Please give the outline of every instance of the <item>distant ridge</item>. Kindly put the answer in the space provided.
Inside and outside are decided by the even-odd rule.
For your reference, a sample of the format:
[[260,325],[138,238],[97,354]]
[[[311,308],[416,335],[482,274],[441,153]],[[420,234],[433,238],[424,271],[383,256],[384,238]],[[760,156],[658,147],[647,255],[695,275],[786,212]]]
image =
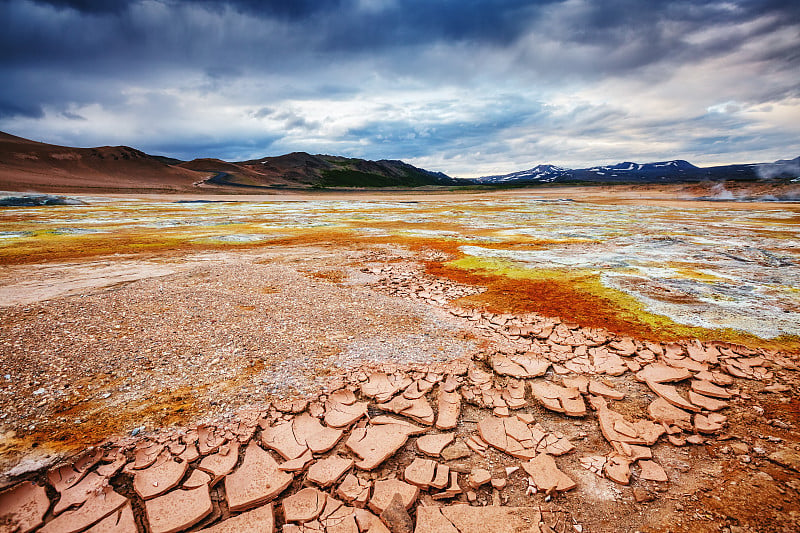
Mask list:
[[530,169],[502,175],[485,176],[474,180],[479,184],[492,184],[609,183],[678,183],[683,182],[739,180],[774,179],[795,179],[800,177],[800,157],[790,160],[780,160],[773,163],[761,163],[729,165],[700,168],[684,160],[675,160],[641,164],[632,162],[624,162],[616,164],[579,169],[572,169],[549,165],[539,165]]
[[523,171],[474,179],[460,179],[416,167],[399,160],[369,160],[331,155],[316,155],[300,152],[230,163],[213,157],[184,161],[146,153],[128,146],[108,146],[89,148],[76,148],[47,144],[0,132],[0,191],[35,192],[187,192],[256,193],[279,189],[303,190],[325,188],[396,188],[479,186],[533,186],[545,184],[617,184],[687,183],[705,181],[738,181],[770,178],[783,180],[800,181],[800,157],[768,163],[730,165],[702,168],[683,160],[676,160],[642,164],[630,162],[579,169],[571,169],[550,165],[540,165]]
[[432,172],[395,160],[376,161],[327,155],[313,155],[301,152],[240,162],[227,162],[219,159],[207,158],[184,161],[166,157],[150,155],[126,146],[87,148],[75,148],[42,143],[0,132],[0,190],[27,192],[98,192],[102,191],[177,192],[215,192],[236,193],[261,192],[265,189],[285,188],[300,189],[341,187],[346,188],[452,186],[466,183],[439,172]]
[[295,152],[289,154],[234,163],[210,159],[196,160],[179,165],[185,168],[218,173],[206,183],[236,187],[306,187],[317,188],[340,187],[415,187],[433,185],[460,185],[464,182],[453,178],[442,173],[427,171],[397,160],[382,160],[376,161],[328,155],[313,155],[303,152]]
[[196,173],[170,164],[170,159],[153,156],[127,146],[84,148],[66,147],[42,143],[0,132],[0,190],[27,192],[31,191],[44,192],[116,190],[123,191],[180,191],[192,188],[194,182],[204,177]]

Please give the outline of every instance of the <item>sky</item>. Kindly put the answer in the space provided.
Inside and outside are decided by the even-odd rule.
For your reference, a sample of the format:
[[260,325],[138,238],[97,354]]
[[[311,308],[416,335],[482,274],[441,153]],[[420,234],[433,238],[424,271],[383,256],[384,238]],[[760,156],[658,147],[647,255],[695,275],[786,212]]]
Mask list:
[[709,1],[659,0],[547,0],[537,1],[439,0],[0,0],[0,131],[66,146],[128,145],[150,153],[188,159],[213,156],[233,162],[299,151],[378,159],[397,159],[460,178],[512,172],[547,163],[573,168],[624,161],[649,162],[681,158],[702,165],[771,161],[800,156],[800,3],[796,0]]

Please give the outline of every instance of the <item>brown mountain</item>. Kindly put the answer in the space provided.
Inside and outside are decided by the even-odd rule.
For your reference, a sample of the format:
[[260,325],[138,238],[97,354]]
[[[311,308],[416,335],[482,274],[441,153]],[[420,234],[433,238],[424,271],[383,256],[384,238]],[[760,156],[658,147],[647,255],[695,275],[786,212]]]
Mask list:
[[376,161],[327,155],[313,155],[303,152],[295,152],[289,154],[234,163],[230,163],[215,159],[199,159],[179,165],[184,168],[218,173],[206,181],[204,185],[212,185],[244,188],[279,187],[319,188],[334,187],[416,187],[430,185],[459,185],[465,183],[440,173],[430,172],[397,160],[382,160]]
[[[219,159],[203,158],[180,163],[179,167],[204,173],[207,177],[202,184],[203,188],[214,187],[243,188],[302,187],[308,187],[314,184],[314,179],[309,179],[306,172],[290,164],[285,164],[278,167],[272,167],[261,164],[256,161],[242,162],[227,162]],[[289,155],[271,159],[289,158]]]
[[0,190],[15,191],[63,192],[120,191],[184,191],[192,189],[194,183],[202,180],[208,175],[173,165],[169,159],[152,156],[126,146],[87,148],[74,148],[40,143],[0,132]]
[[456,185],[462,183],[443,174],[426,171],[399,161],[386,160],[374,161],[325,155],[312,155],[302,152],[241,162],[230,162],[208,158],[186,162],[148,154],[126,146],[87,148],[73,148],[40,143],[0,132],[0,190],[26,192],[134,192],[204,192],[249,193],[278,188],[377,187],[415,187],[429,185]]

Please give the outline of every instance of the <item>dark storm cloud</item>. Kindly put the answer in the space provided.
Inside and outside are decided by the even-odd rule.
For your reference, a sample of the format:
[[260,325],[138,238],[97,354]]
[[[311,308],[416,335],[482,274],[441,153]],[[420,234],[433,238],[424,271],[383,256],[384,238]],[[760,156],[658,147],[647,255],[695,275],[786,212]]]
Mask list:
[[73,120],[86,121],[87,119],[81,115],[67,111],[63,111],[60,115],[69,120]]
[[[100,74],[123,75],[125,70],[159,69],[177,65],[205,69],[238,68],[245,71],[261,68],[296,69],[354,55],[375,58],[377,64],[404,70],[423,67],[428,73],[435,71],[430,65],[416,64],[408,48],[439,43],[466,43],[472,46],[510,47],[532,33],[555,46],[543,57],[535,46],[521,53],[516,69],[537,71],[550,67],[579,76],[633,69],[666,59],[695,59],[743,45],[748,37],[798,23],[800,11],[795,2],[746,1],[738,3],[622,0],[594,2],[451,0],[435,2],[430,0],[378,1],[374,10],[355,0],[306,1],[203,1],[189,2],[146,0],[129,1],[5,0],[0,5],[3,32],[0,36],[0,59],[4,64],[71,66]],[[718,23],[746,22],[771,13],[775,15],[771,24],[716,37],[698,46],[685,41],[684,37],[696,29]],[[797,58],[797,49],[771,50],[777,60]],[[576,58],[568,54],[569,47],[582,47]]]
[[0,119],[8,117],[21,116],[31,118],[40,118],[44,116],[44,112],[41,106],[34,104],[17,103],[15,102],[0,100]]
[[358,1],[295,1],[277,2],[237,1],[205,1],[187,2],[157,1],[75,2],[56,0],[45,2],[6,0],[0,4],[0,15],[6,22],[0,41],[0,59],[27,65],[32,62],[65,60],[89,69],[96,64],[111,66],[118,60],[131,65],[153,62],[157,65],[188,61],[201,66],[207,61],[254,66],[274,66],[304,58],[305,54],[374,53],[379,50],[436,42],[466,41],[508,44],[518,38],[534,14],[536,4],[515,0],[505,2],[499,7],[487,0],[470,0],[435,2],[424,0],[405,1],[379,10],[364,9]]
[[433,2],[424,0],[409,0],[395,3],[389,8],[377,11],[363,10],[350,12],[342,18],[326,19],[321,45],[328,50],[354,52],[396,47],[400,44],[404,47],[428,43],[445,42],[465,42],[498,45],[509,45],[517,40],[530,26],[537,17],[540,8],[555,1],[536,2],[511,0],[499,4],[484,0],[470,0]]
[[[525,58],[528,64],[574,77],[589,79],[599,76],[638,73],[645,67],[656,66],[668,69],[687,63],[694,63],[712,56],[729,53],[746,45],[753,39],[789,26],[797,29],[800,12],[797,2],[744,1],[740,2],[653,0],[645,2],[634,0],[616,0],[609,2],[590,1],[582,2],[568,2],[561,5],[540,29],[542,40],[556,44],[545,57],[535,49],[526,52]],[[787,62],[798,59],[796,45],[771,50],[775,62]],[[727,31],[711,35],[699,42],[691,38],[705,30],[727,25]],[[761,18],[761,24],[748,25]]]
[[320,127],[320,121],[311,121],[300,115],[290,110],[283,110],[285,111],[271,113],[269,116],[274,119],[282,122],[282,126],[286,130],[300,129],[305,130],[314,130]]
[[128,0],[44,0],[39,3],[61,8],[68,8],[87,13],[99,13],[116,12],[124,8],[131,2]]
[[[286,17],[294,19],[301,19],[321,10],[336,9],[342,2],[338,0],[245,0],[232,1],[198,0],[193,3],[205,6],[211,9],[223,9],[227,7],[262,15]],[[129,5],[137,3],[137,0],[40,0],[39,3],[46,4],[61,8],[67,8],[86,13],[115,13],[124,12]]]
[[273,143],[278,140],[280,136],[272,135],[249,136],[239,135],[227,135],[223,137],[216,137],[212,134],[198,134],[194,135],[188,135],[179,139],[163,140],[154,141],[145,139],[136,147],[152,154],[164,154],[183,160],[190,160],[199,156],[197,154],[205,154],[209,157],[240,161],[246,159],[243,155],[256,151],[269,150]]
[[[186,157],[194,141],[199,156],[212,149],[228,154],[245,154],[248,149],[327,149],[370,156],[453,159],[460,149],[507,154],[522,150],[522,138],[535,152],[563,133],[577,139],[606,139],[610,145],[623,143],[634,133],[674,138],[678,125],[702,129],[689,144],[699,153],[702,144],[733,151],[738,141],[752,149],[759,141],[713,128],[747,128],[755,123],[754,105],[775,105],[800,97],[800,3],[795,1],[581,0],[298,0],[276,1],[240,0],[0,0],[0,129],[39,133],[55,127],[54,138],[84,145],[105,135],[98,121],[125,123],[129,128],[116,139],[141,146],[163,142],[166,150]],[[682,108],[679,115],[669,117],[652,106],[671,105]],[[651,90],[662,91],[648,102],[626,103]],[[705,86],[687,78],[686,89],[675,79],[681,75],[705,78]],[[720,105],[716,114],[703,114],[706,108]],[[764,146],[776,138],[764,132]],[[245,141],[248,135],[259,140],[252,145]],[[501,104],[495,93],[508,95]],[[731,78],[739,67],[741,79]]]
[[[398,33],[416,40],[443,39],[487,39],[500,41],[515,37],[526,21],[519,16],[541,5],[555,2],[558,0],[541,0],[535,3],[528,0],[505,0],[501,5],[489,0],[448,0],[442,1],[418,0],[407,0],[395,3],[376,2],[374,10],[369,8],[369,4],[345,0],[196,0],[192,2],[180,2],[164,0],[165,5],[191,4],[217,13],[227,10],[231,10],[262,18],[275,18],[304,23],[312,19],[324,18],[332,22],[331,27],[351,28],[356,25],[361,30],[348,36],[355,42],[360,42],[362,37],[369,36],[374,44],[376,40],[384,41],[398,29]],[[84,13],[125,15],[131,6],[141,2],[137,0],[115,0],[105,1],[83,0],[41,0],[37,3]],[[363,24],[369,22],[379,25],[379,32]]]

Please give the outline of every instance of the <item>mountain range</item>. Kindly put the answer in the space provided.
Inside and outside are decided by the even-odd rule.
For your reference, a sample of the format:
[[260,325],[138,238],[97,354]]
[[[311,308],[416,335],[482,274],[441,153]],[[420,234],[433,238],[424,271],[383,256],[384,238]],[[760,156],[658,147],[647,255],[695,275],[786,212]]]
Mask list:
[[186,161],[149,154],[126,146],[83,148],[65,147],[38,142],[0,132],[0,190],[23,192],[191,192],[258,193],[266,190],[287,189],[442,186],[522,186],[543,184],[618,183],[664,183],[735,180],[752,180],[768,178],[795,180],[800,176],[800,157],[771,163],[731,165],[701,168],[683,160],[641,164],[629,162],[581,169],[570,169],[549,165],[541,165],[523,171],[474,179],[461,179],[415,167],[398,160],[369,160],[329,155],[313,155],[302,152],[238,162],[207,158]]
[[773,179],[791,179],[800,177],[800,157],[790,160],[781,160],[771,163],[740,164],[700,168],[684,160],[675,160],[642,164],[629,162],[579,169],[571,169],[550,165],[539,165],[530,169],[502,175],[485,176],[477,179],[477,183],[490,184],[611,183],[671,183],[709,181]]
[[424,170],[400,161],[390,160],[373,161],[327,155],[313,155],[301,152],[240,162],[230,162],[209,158],[186,161],[147,154],[139,150],[125,146],[86,148],[73,148],[42,143],[0,132],[0,190],[26,192],[190,192],[258,193],[266,190],[323,188],[453,186],[466,183],[441,173]]

